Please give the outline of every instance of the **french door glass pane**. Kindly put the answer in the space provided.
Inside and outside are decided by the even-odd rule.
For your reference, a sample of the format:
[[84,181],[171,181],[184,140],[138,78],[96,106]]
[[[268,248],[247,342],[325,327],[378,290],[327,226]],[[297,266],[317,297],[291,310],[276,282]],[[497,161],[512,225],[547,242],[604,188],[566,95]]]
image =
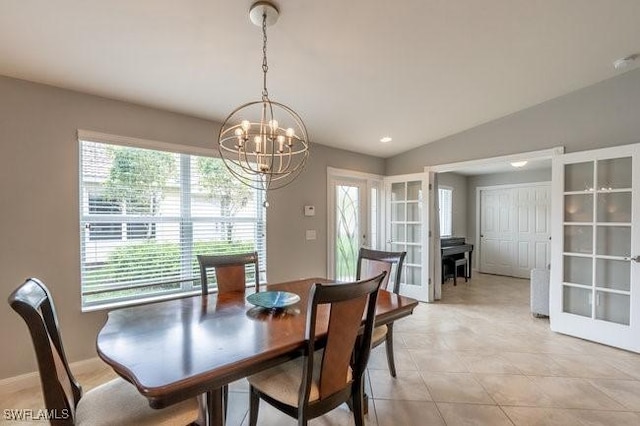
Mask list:
[[563,291],[563,311],[569,313],[587,317],[591,317],[591,303],[590,298],[591,294],[591,290],[587,290],[582,288],[564,286]]
[[572,194],[570,195],[565,195],[565,222],[591,222],[593,219],[593,194]]
[[584,191],[593,190],[594,186],[594,162],[584,162],[586,163],[565,164],[565,192],[576,191]]
[[421,235],[421,225],[419,224],[411,224],[407,225],[407,242],[414,243],[420,243]]
[[604,320],[609,322],[613,322],[625,325],[629,325],[630,313],[630,300],[628,295],[603,292],[598,291],[596,295],[596,319]]
[[391,186],[391,201],[403,201],[406,199],[405,194],[406,193],[405,188],[405,184],[404,182],[400,182],[398,183],[393,183]]
[[615,226],[598,226],[597,229],[596,239],[597,255],[618,256],[630,256],[631,233],[629,227]]
[[593,254],[593,226],[565,226],[564,233],[564,251],[570,253]]
[[407,246],[407,256],[405,262],[411,264],[420,264],[421,262],[421,246],[411,245],[412,246]]
[[392,206],[392,210],[391,215],[392,213],[391,221],[394,222],[400,221],[404,222],[406,220],[405,215],[405,204],[403,203],[393,203]]
[[355,279],[356,271],[357,254],[359,249],[359,237],[360,233],[359,228],[359,189],[357,186],[343,185],[336,185],[336,230],[335,265],[336,271],[335,276],[337,280],[342,280],[347,281]]
[[625,157],[623,158],[619,158],[600,160],[597,163],[598,184],[597,188],[601,190],[612,189],[631,188],[632,170],[632,157]]
[[410,222],[419,222],[421,219],[421,205],[418,203],[408,203],[406,207],[407,209],[407,221]]
[[422,194],[421,192],[422,184],[420,181],[414,181],[410,182],[407,182],[407,200],[411,200],[416,201],[421,200]]
[[630,291],[630,271],[631,263],[626,261],[607,259],[596,259],[596,286],[598,287],[607,288],[626,291]]
[[597,222],[618,222],[627,223],[631,222],[631,212],[632,214],[631,203],[632,197],[630,192],[614,192],[610,193],[602,193],[598,194],[597,211]]
[[564,256],[564,276],[563,281],[567,283],[586,285],[591,286],[593,281],[592,271],[593,267],[593,262],[592,258],[588,257]]

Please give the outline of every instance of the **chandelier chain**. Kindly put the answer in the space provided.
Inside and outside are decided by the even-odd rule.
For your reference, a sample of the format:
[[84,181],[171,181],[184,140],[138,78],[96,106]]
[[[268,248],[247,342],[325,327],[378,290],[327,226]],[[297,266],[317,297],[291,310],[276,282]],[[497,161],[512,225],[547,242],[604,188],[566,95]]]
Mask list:
[[263,13],[262,31],[263,33],[263,60],[262,64],[263,76],[263,84],[262,97],[263,101],[268,101],[267,78],[268,67],[267,58],[267,35],[266,26],[267,14]]

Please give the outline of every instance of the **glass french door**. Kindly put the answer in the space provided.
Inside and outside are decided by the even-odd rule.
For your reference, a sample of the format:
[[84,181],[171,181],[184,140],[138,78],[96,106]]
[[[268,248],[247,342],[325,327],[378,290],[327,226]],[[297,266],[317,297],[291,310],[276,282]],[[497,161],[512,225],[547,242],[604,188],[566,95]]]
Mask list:
[[640,144],[563,155],[554,160],[554,203],[552,245],[553,261],[551,271],[551,328],[555,331],[634,351],[640,352],[640,170],[639,158]]
[[428,275],[426,246],[428,231],[426,209],[426,204],[428,183],[424,174],[410,176],[393,177],[385,179],[387,199],[386,208],[386,251],[407,251],[402,273],[400,290],[402,294],[424,301],[428,300]]
[[372,176],[361,176],[360,174],[342,170],[338,175],[330,170],[329,183],[329,195],[328,206],[329,210],[328,267],[328,276],[341,281],[351,281],[355,279],[358,254],[360,247],[379,249],[379,228],[380,218],[379,207],[381,196],[381,181]]

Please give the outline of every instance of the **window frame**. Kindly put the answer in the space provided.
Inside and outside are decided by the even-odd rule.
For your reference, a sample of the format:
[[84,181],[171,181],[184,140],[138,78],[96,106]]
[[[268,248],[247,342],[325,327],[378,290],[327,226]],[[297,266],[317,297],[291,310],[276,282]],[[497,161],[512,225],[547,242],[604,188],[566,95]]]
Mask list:
[[[450,186],[444,185],[438,185],[438,190],[439,228],[440,238],[453,236],[453,204],[454,188]],[[450,233],[443,233],[443,224],[442,217],[444,213],[442,207],[442,197],[440,191],[450,191],[449,219],[450,229]]]
[[[193,229],[197,223],[255,223],[255,246],[260,255],[259,267],[260,283],[266,282],[266,211],[260,201],[266,199],[263,191],[255,190],[255,215],[251,217],[243,217],[203,216],[191,215],[190,207],[185,207],[193,201],[190,197],[187,201],[182,200],[185,174],[189,176],[187,185],[193,185],[190,166],[193,156],[202,157],[219,158],[214,151],[141,139],[118,136],[88,131],[78,130],[79,217],[80,224],[91,222],[121,223],[121,236],[118,240],[123,242],[140,240],[136,238],[127,238],[128,225],[139,223],[154,225],[154,240],[156,235],[155,225],[164,222],[176,222],[190,229],[185,233],[192,238],[184,245],[179,242],[181,258],[187,257],[194,258],[192,251],[194,246]],[[125,213],[115,214],[89,214],[88,196],[97,194],[83,185],[83,141],[125,147],[162,151],[179,155],[180,163],[179,182],[180,212],[179,216],[156,216],[144,215],[129,216]],[[183,276],[184,270],[180,274],[180,279],[175,280],[150,282],[136,282],[131,285],[111,285],[95,291],[85,290],[84,270],[88,263],[83,261],[85,254],[84,240],[89,241],[88,228],[85,235],[81,226],[80,233],[80,273],[81,307],[84,312],[108,309],[192,296],[201,293],[199,273],[187,272],[187,276]],[[102,301],[85,302],[85,296],[93,294],[132,288],[141,288],[169,284],[179,284],[179,288],[166,291],[154,291],[144,294],[108,298]],[[190,189],[186,193],[188,197],[192,196]],[[103,240],[91,240],[92,244]],[[114,242],[115,238],[104,241]],[[249,280],[247,285],[254,285]],[[188,253],[183,252],[185,246]],[[190,165],[185,168],[185,162]]]

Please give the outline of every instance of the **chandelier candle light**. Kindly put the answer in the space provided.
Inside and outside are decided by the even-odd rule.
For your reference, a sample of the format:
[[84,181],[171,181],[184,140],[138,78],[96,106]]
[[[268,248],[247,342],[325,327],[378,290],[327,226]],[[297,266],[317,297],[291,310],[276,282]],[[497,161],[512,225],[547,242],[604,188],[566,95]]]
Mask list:
[[306,128],[300,116],[289,106],[270,100],[267,88],[267,27],[276,23],[279,14],[278,10],[272,3],[265,1],[257,1],[250,9],[250,20],[256,25],[262,27],[263,39],[263,59],[262,63],[263,85],[261,100],[247,103],[235,109],[224,121],[218,136],[218,148],[220,156],[228,169],[236,178],[249,187],[261,190],[279,189],[291,183],[304,168],[309,154],[309,144]]

